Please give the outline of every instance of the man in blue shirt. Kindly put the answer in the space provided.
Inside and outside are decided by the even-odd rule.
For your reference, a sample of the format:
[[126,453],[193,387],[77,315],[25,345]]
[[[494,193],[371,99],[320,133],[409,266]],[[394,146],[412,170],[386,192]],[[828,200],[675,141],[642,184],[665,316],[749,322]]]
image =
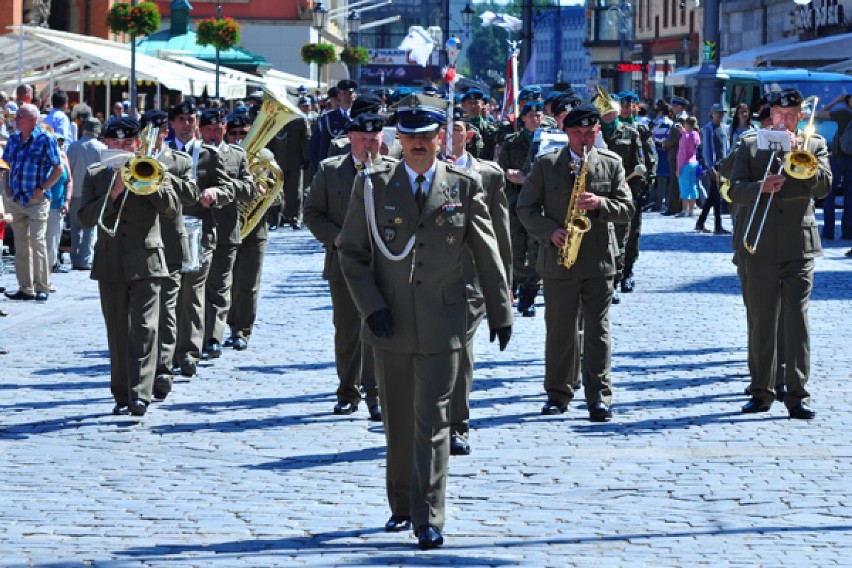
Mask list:
[[70,121],[67,115],[68,105],[68,97],[66,93],[62,91],[56,91],[51,98],[51,102],[53,107],[49,114],[44,118],[44,123],[53,129],[54,133],[62,135],[69,144],[75,141],[76,137],[72,135],[72,130]]
[[3,155],[10,168],[8,173],[6,194],[9,210],[14,220],[12,226],[16,241],[15,269],[20,289],[15,293],[6,293],[7,297],[14,300],[31,300],[46,301],[49,288],[49,268],[46,246],[46,229],[51,196],[49,188],[53,186],[62,175],[61,159],[56,139],[38,126],[39,111],[33,104],[23,104],[18,110],[16,117],[17,132],[10,136]]

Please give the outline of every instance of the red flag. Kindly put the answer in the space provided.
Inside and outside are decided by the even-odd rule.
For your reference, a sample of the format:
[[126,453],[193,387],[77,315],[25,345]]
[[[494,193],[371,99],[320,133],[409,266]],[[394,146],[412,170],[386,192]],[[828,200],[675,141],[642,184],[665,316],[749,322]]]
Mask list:
[[507,61],[507,68],[505,76],[505,88],[501,114],[501,118],[508,119],[514,123],[514,99],[512,69],[512,55],[511,53]]

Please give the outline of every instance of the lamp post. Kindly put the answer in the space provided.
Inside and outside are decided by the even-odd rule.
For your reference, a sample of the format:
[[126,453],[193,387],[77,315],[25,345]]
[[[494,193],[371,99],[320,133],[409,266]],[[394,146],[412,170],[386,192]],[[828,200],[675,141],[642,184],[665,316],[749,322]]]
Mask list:
[[720,0],[705,0],[704,13],[704,42],[701,52],[702,61],[700,69],[695,76],[697,83],[697,101],[698,108],[694,114],[698,116],[706,116],[712,105],[721,101],[723,82],[729,77],[720,70],[720,54],[718,49],[720,33]]
[[[312,14],[313,18],[313,26],[316,30],[318,34],[318,43],[321,43],[322,37],[322,33],[326,24],[326,20],[329,10],[323,6],[322,2],[317,2]],[[317,88],[321,89],[321,64],[317,63]]]
[[461,10],[463,24],[465,32],[464,38],[465,42],[469,39],[473,16],[476,14],[469,3],[468,3],[462,11]]
[[[220,95],[220,51],[217,45],[215,56],[215,63],[216,67],[215,72],[215,97],[218,99]],[[217,3],[216,10],[216,16],[217,20],[222,19],[222,14],[221,3]]]
[[[618,23],[619,29],[619,63],[625,63],[625,41],[629,37],[631,41],[631,52],[632,50],[632,29],[633,7],[627,0],[621,0],[620,6],[611,6],[607,11],[607,19],[611,25]],[[619,91],[623,89],[623,77],[622,72],[617,72],[616,79],[615,90]]]
[[[136,66],[136,36],[131,34],[131,61],[129,93],[130,99],[130,115],[136,119],[137,103]],[[132,0],[131,5],[136,7],[137,0]]]
[[[361,17],[359,11],[353,11],[347,18],[350,33],[355,36],[354,43],[354,47],[360,47],[361,39],[360,31],[361,27]],[[361,66],[360,63],[356,63],[354,67],[354,79],[360,86],[360,70]]]

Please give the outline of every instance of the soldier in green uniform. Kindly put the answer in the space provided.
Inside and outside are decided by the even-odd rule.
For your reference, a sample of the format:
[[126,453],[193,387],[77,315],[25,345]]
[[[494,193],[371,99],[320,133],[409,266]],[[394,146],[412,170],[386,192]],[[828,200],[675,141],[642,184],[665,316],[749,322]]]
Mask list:
[[508,137],[499,156],[498,164],[505,173],[506,181],[506,194],[510,209],[510,224],[512,239],[513,269],[512,280],[513,290],[517,291],[518,304],[517,309],[524,317],[531,317],[536,314],[534,304],[540,285],[540,277],[536,269],[537,256],[539,248],[538,244],[520,221],[515,210],[515,205],[527,174],[530,168],[530,149],[534,133],[541,123],[543,115],[543,106],[540,101],[534,100],[527,103],[521,112],[520,118],[524,129]]
[[[174,217],[178,210],[178,200],[169,175],[156,192],[146,196],[134,194],[125,185],[121,175],[107,165],[98,162],[89,168],[83,183],[82,198],[78,216],[83,227],[99,227],[91,278],[98,282],[110,353],[111,389],[115,402],[113,414],[144,415],[151,400],[156,368],[159,292],[162,279],[168,275],[160,229],[160,217]],[[106,146],[111,150],[122,150],[135,153],[140,146],[138,121],[130,118],[115,118],[109,122],[104,134]]]
[[466,151],[474,157],[489,160],[493,160],[498,131],[496,125],[481,115],[485,102],[485,95],[480,89],[470,89],[461,95],[460,100],[461,106],[464,110],[473,129],[473,134],[466,144]]
[[[472,256],[468,253],[463,256],[463,268],[467,289],[468,314],[466,343],[462,351],[458,375],[452,395],[450,411],[451,423],[451,436],[450,449],[451,455],[468,455],[471,451],[469,440],[470,395],[473,377],[474,361],[473,343],[475,334],[485,314],[484,300]],[[466,151],[465,146],[471,127],[463,112],[457,109],[453,116],[452,155],[448,156],[446,144],[442,146],[443,155],[452,163],[476,173],[481,177],[486,202],[506,275],[510,275],[512,263],[508,205],[504,189],[504,173],[495,163],[475,158]],[[441,134],[442,141],[446,140],[445,133]]]
[[413,94],[395,113],[405,160],[396,164],[384,163],[357,176],[341,236],[340,251],[341,267],[364,323],[363,339],[373,346],[387,443],[386,482],[392,516],[384,526],[387,531],[408,530],[413,522],[420,549],[442,546],[450,431],[450,400],[467,334],[467,301],[461,256],[470,249],[483,290],[492,340],[498,337],[504,349],[511,335],[512,316],[509,290],[478,174],[437,160],[440,127],[446,120],[443,100]]
[[[802,116],[802,95],[791,88],[771,95],[769,102],[773,128],[788,130],[791,148],[807,150],[816,158],[814,173],[802,179],[793,178],[785,171],[779,173],[771,151],[760,147],[758,133],[745,132],[735,151],[729,196],[737,206],[734,236],[736,262],[744,277],[742,281],[748,317],[750,392],[752,399],[741,409],[745,413],[767,412],[775,398],[773,390],[777,361],[776,334],[783,305],[785,380],[787,391],[783,399],[791,418],[812,420],[816,413],[810,406],[810,394],[807,390],[810,351],[807,312],[813,281],[814,259],[823,254],[813,204],[814,198],[823,198],[830,192],[832,179],[825,140],[819,134],[808,137],[797,129]],[[757,228],[768,204],[769,208],[761,235],[757,240]],[[755,207],[755,222],[747,233],[750,213]],[[748,251],[745,242],[756,250]]]
[[[635,202],[644,187],[644,183],[641,179],[643,174],[637,174],[636,166],[644,165],[644,159],[642,153],[642,145],[638,131],[628,124],[622,122],[619,116],[621,108],[617,101],[605,102],[598,96],[595,103],[601,114],[600,120],[603,139],[609,149],[618,155],[622,160],[622,164]],[[625,253],[630,230],[630,223],[615,222],[614,227],[619,250],[617,261],[617,274],[615,283],[616,287],[625,275]],[[620,303],[620,298],[616,289],[613,295],[613,303]]]
[[[372,348],[360,338],[362,321],[340,268],[338,249],[341,238],[340,234],[348,206],[356,174],[369,165],[394,164],[397,160],[379,155],[384,118],[373,111],[378,111],[378,104],[368,109],[361,108],[350,123],[348,135],[351,145],[351,152],[324,160],[315,175],[304,207],[304,221],[309,230],[323,245],[326,251],[323,278],[329,282],[335,330],[335,360],[339,382],[334,413],[340,415],[351,414],[357,410],[361,398],[360,385],[364,384],[368,411],[372,421],[382,421],[373,363]],[[376,97],[370,93],[353,102],[353,110],[362,98]]]
[[[582,380],[590,421],[607,421],[611,419],[612,382],[610,376],[611,351],[609,313],[616,271],[617,245],[612,223],[627,223],[635,210],[618,154],[594,147],[599,128],[599,113],[592,105],[581,104],[570,111],[563,120],[570,145],[544,154],[537,159],[518,199],[517,208],[518,216],[530,232],[541,244],[537,267],[543,277],[544,287],[546,335],[545,352],[545,389],[548,397],[541,414],[563,414],[573,397],[577,370],[582,368]],[[566,219],[584,152],[587,172],[576,197],[576,206],[587,213],[591,228],[583,237],[576,261],[570,269],[558,263],[557,258],[567,236]],[[578,325],[581,317],[583,324],[583,355],[581,364]]]

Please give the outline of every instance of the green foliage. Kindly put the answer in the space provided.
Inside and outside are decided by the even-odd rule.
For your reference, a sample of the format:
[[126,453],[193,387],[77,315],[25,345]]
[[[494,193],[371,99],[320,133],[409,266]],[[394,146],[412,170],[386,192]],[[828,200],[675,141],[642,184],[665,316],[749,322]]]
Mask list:
[[488,71],[493,70],[501,75],[505,75],[508,54],[507,33],[504,29],[493,26],[484,27],[475,25],[472,29],[471,38],[468,43],[467,56],[467,63],[469,67],[470,77],[474,78],[479,77],[488,82]]
[[145,36],[155,33],[159,28],[161,24],[160,11],[154,2],[147,1],[134,6],[127,3],[114,4],[106,13],[106,24],[115,34],[128,33],[134,36]]
[[321,66],[327,65],[337,61],[337,57],[334,46],[328,43],[307,43],[301,49],[301,57],[305,63],[316,63]]
[[364,47],[347,47],[343,49],[340,55],[340,60],[349,65],[366,65],[370,59],[369,51]]
[[223,18],[219,19],[211,18],[207,18],[198,23],[196,31],[198,45],[202,46],[211,45],[220,50],[227,50],[233,47],[239,43],[241,27],[236,21],[231,18]]

